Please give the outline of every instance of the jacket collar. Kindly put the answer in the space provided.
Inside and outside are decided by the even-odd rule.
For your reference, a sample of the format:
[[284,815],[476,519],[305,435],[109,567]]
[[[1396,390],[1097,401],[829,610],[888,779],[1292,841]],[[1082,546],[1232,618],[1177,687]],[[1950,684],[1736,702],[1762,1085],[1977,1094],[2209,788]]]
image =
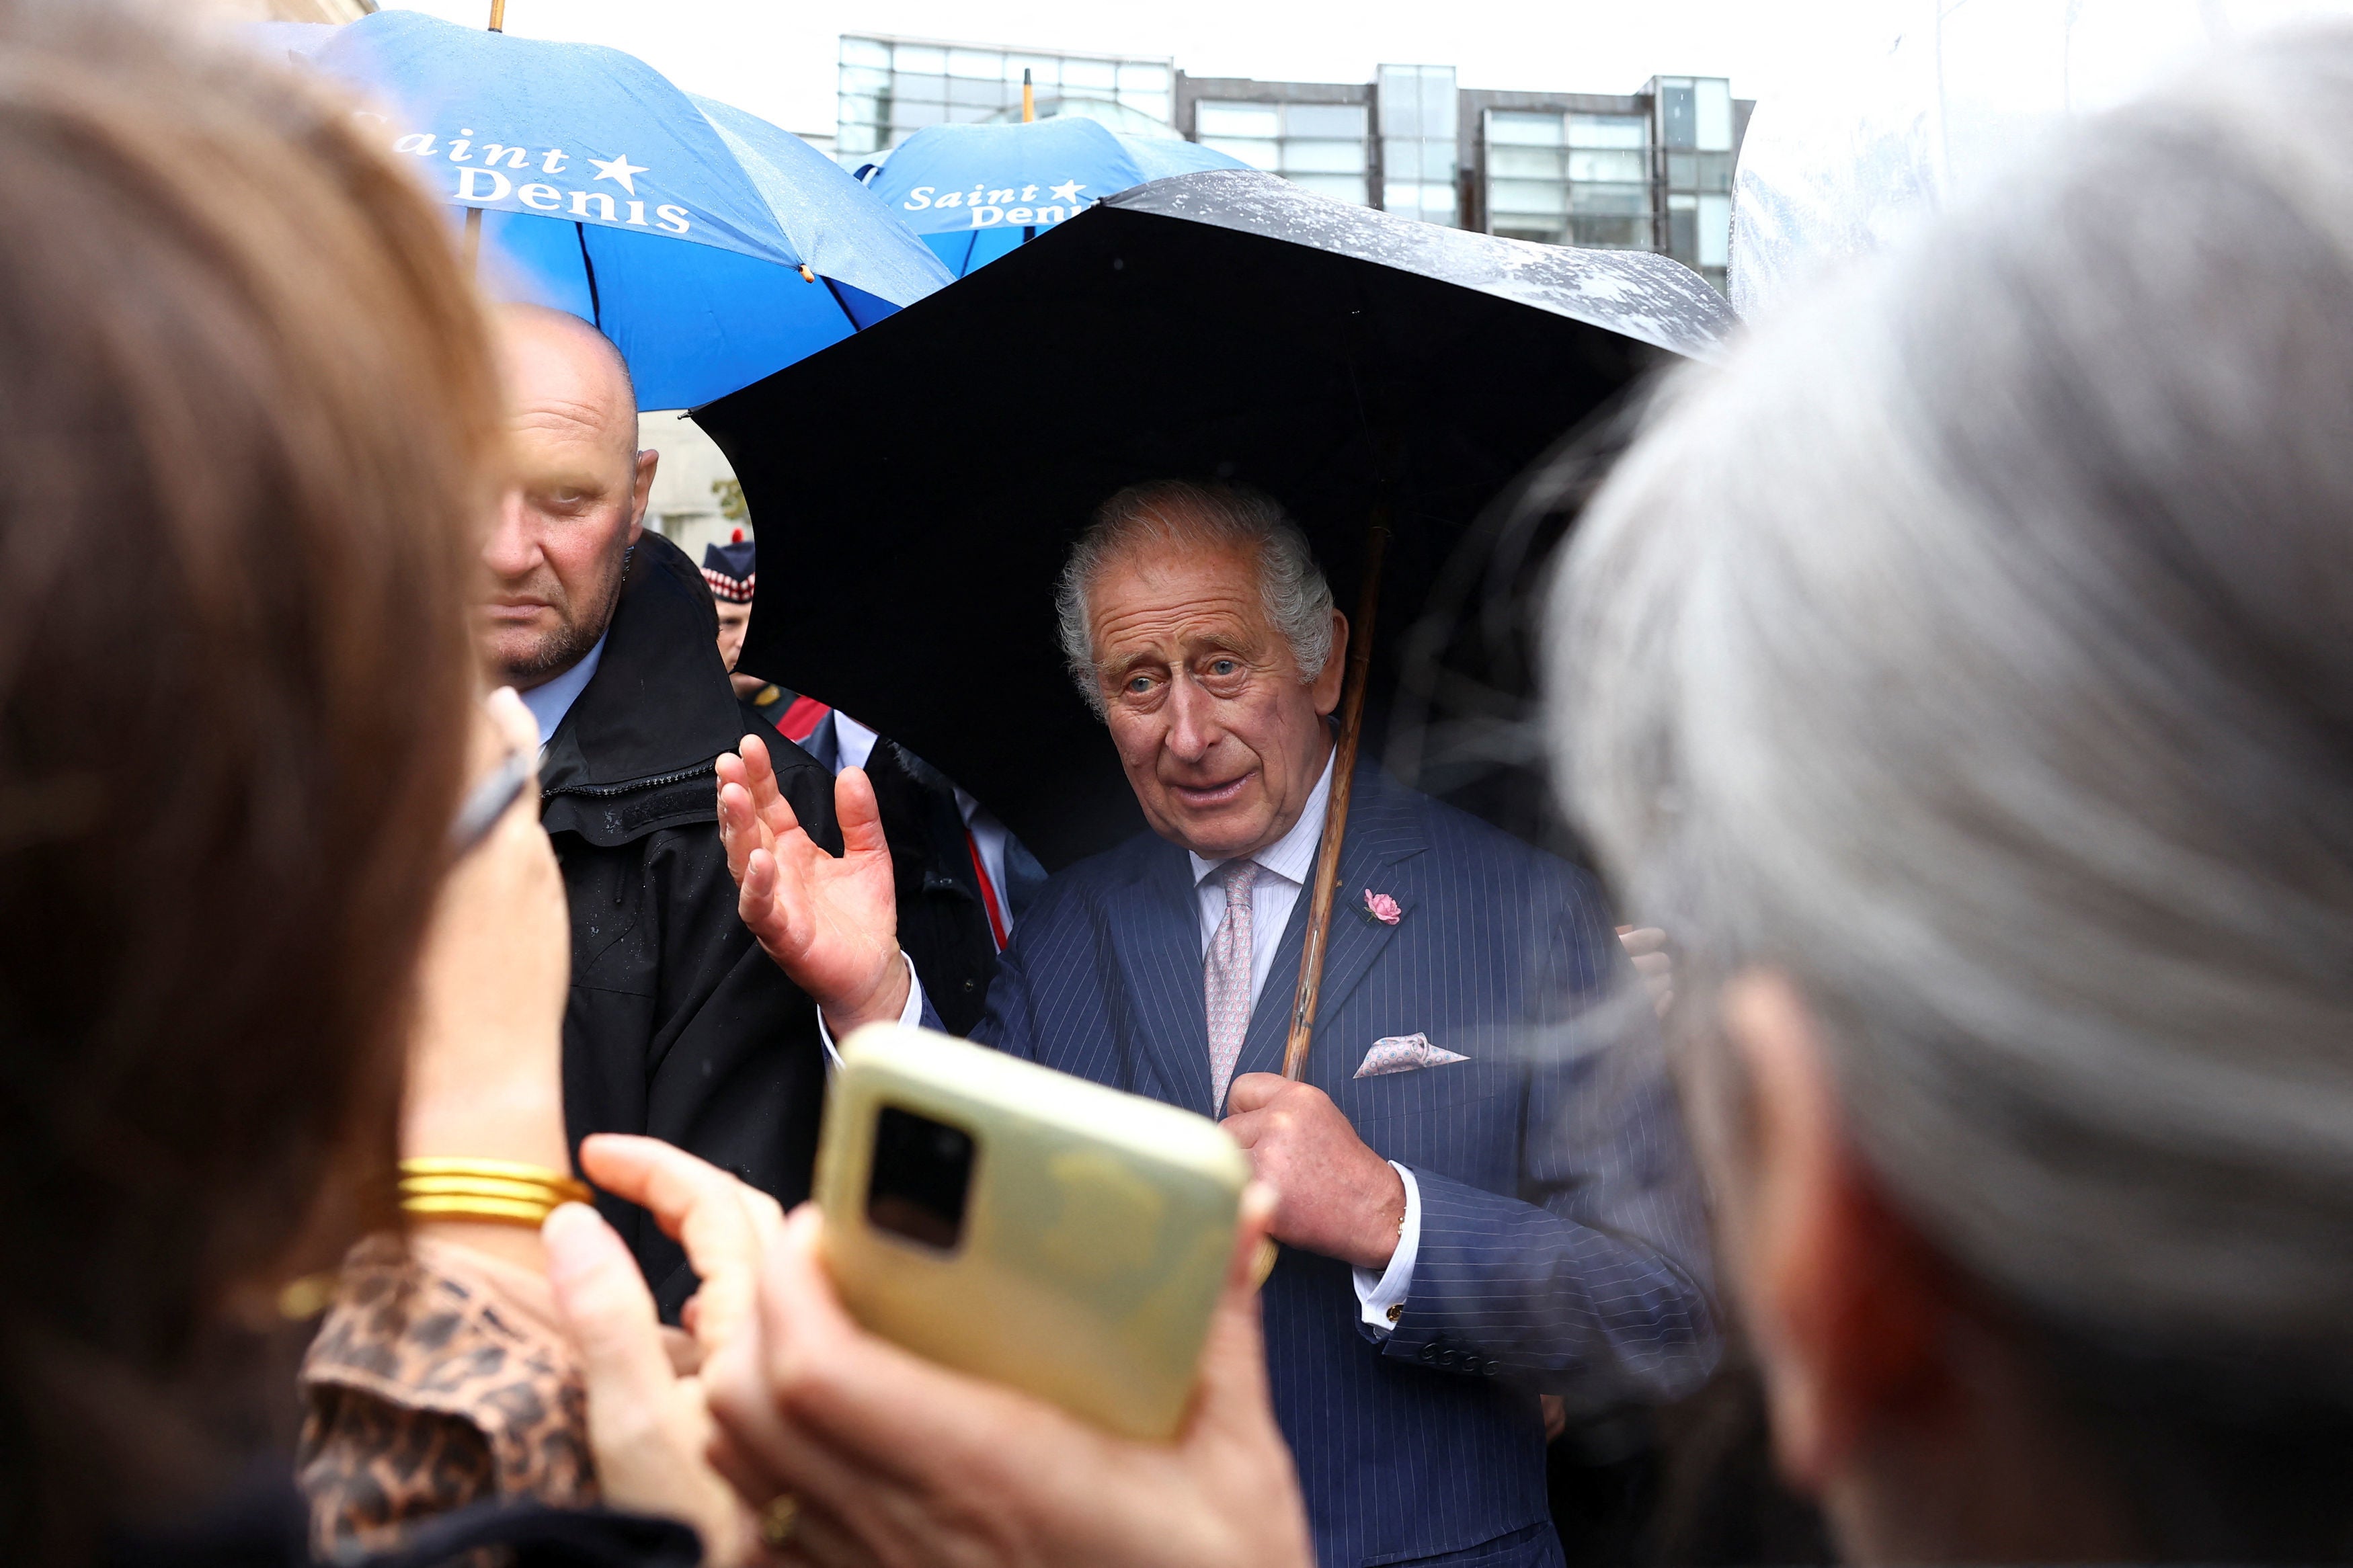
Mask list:
[[[1127,906],[1133,914],[1112,921],[1114,948],[1128,972],[1145,1050],[1173,1102],[1211,1115],[1198,904],[1190,856],[1176,847],[1156,839],[1145,845]],[[1361,905],[1363,889],[1388,892],[1409,915],[1419,900],[1419,879],[1408,863],[1427,847],[1418,795],[1391,781],[1372,763],[1360,762],[1356,771],[1320,991],[1311,1067],[1343,1046],[1327,1047],[1321,1034],[1398,929],[1369,919]],[[1271,970],[1254,1011],[1235,1072],[1281,1070],[1313,892],[1312,870],[1281,939]]]
[[744,726],[716,643],[716,617],[701,574],[680,549],[657,534],[646,533],[632,552],[596,671],[548,742],[541,763],[544,824],[550,832],[575,831],[599,844],[619,844],[662,827],[716,818],[712,763],[739,741]]

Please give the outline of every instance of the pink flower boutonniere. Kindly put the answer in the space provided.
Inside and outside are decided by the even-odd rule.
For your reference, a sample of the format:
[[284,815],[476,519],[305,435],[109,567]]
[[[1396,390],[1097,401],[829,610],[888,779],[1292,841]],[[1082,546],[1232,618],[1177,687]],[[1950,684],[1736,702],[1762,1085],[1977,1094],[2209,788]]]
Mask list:
[[1365,909],[1370,918],[1387,925],[1395,926],[1401,921],[1402,910],[1394,899],[1388,895],[1365,889]]

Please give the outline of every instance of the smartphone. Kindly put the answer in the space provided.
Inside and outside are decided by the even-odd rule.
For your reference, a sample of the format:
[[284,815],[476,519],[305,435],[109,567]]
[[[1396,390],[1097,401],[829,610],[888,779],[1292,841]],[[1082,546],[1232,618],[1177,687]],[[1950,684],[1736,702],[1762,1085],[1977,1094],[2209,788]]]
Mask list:
[[1206,1117],[1085,1081],[927,1030],[876,1024],[850,1036],[828,1093],[815,1179],[831,1272],[849,1311],[869,1330],[947,1366],[1029,1391],[1122,1436],[1162,1440],[1176,1434],[1192,1390],[1210,1315],[1222,1289],[1250,1165],[1230,1138]]

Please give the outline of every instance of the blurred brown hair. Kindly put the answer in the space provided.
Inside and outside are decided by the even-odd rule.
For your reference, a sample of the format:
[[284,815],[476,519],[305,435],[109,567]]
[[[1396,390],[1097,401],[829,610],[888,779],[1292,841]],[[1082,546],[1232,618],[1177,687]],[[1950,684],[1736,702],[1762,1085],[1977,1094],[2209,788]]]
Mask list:
[[103,5],[0,0],[0,1555],[14,1563],[84,1557],[96,1530],[172,1471],[171,1442],[221,1325],[335,1239],[320,1200],[392,1160],[407,990],[460,787],[473,665],[463,612],[498,406],[480,320],[438,213],[359,133],[343,106],[251,62],[213,55]]

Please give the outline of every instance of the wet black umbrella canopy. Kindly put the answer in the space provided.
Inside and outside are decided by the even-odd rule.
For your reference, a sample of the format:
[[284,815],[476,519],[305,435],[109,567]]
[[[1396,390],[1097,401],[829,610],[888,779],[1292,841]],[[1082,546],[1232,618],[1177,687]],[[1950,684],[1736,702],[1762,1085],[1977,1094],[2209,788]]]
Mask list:
[[1734,322],[1727,306],[1690,270],[1648,253],[1584,251],[1497,239],[1335,204],[1268,175],[1222,171],[1156,182],[1114,196],[885,321],[693,414],[734,465],[757,531],[760,586],[741,668],[829,702],[903,743],[972,790],[1055,869],[1144,826],[1106,735],[1070,683],[1057,637],[1051,590],[1070,542],[1101,500],[1123,485],[1159,478],[1229,479],[1271,492],[1308,531],[1344,609],[1355,613],[1368,517],[1385,492],[1393,516],[1367,712],[1367,755],[1375,755],[1411,635],[1442,584],[1462,580],[1461,555],[1485,510],[1528,465],[1666,358],[1710,353]]

